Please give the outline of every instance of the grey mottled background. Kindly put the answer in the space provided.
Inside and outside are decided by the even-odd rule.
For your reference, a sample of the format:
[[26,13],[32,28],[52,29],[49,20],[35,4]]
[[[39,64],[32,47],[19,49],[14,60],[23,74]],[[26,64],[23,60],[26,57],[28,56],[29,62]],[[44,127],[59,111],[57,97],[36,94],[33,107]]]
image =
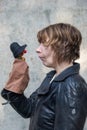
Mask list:
[[[44,27],[57,22],[63,22],[70,23],[76,26],[82,33],[83,39],[83,43],[81,47],[81,57],[79,61],[77,61],[81,63],[81,73],[87,81],[87,29],[87,0],[0,0],[0,76],[0,91],[1,91],[5,84],[8,78],[8,75],[12,66],[13,58],[12,54],[10,51],[9,46],[11,42],[16,41],[20,43],[21,45],[26,43],[28,46],[27,48],[28,52],[26,55],[26,59],[29,65],[30,69],[30,75],[31,79],[29,84],[28,87],[25,92],[26,96],[28,96],[39,86],[45,75],[48,71],[48,69],[43,66],[40,61],[35,51],[38,45],[37,38],[36,36],[39,29],[41,29]],[[0,130],[28,130],[29,123],[29,119],[24,119],[13,110],[10,105],[2,106],[1,103],[6,101],[0,97]],[[87,130],[87,125],[85,125],[85,130]]]

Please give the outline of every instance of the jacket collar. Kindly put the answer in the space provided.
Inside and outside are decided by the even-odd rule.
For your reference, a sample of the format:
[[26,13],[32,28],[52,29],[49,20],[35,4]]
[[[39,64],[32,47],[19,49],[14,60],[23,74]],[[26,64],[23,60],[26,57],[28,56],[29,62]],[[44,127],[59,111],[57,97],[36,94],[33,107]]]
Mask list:
[[[71,75],[73,75],[79,73],[80,65],[81,64],[75,63],[74,62],[73,66],[70,67],[66,69],[62,72],[56,77],[54,77],[56,78],[52,81],[55,82],[63,81],[63,80]],[[37,91],[37,93],[42,95],[48,93],[51,83],[50,85],[50,81],[56,72],[54,69],[53,71],[50,71],[49,74],[48,72],[46,77],[40,86]]]
[[66,69],[57,76],[54,80],[55,81],[61,81],[70,76],[76,74],[78,74],[80,69],[80,64],[78,63],[73,63],[73,66],[70,67]]

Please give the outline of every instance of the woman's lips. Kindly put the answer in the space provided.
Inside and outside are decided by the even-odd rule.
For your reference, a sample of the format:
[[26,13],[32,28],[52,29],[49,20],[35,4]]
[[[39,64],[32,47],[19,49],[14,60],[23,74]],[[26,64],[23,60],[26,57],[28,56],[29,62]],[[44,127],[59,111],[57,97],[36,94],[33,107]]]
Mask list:
[[46,59],[44,57],[40,57],[39,55],[39,58],[43,61]]

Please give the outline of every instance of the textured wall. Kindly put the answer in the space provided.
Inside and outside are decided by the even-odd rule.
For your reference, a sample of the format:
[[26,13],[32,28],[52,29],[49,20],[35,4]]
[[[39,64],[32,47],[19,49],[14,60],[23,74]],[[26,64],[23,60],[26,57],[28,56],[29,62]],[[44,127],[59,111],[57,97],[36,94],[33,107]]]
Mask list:
[[[30,67],[30,73],[31,79],[28,87],[25,92],[26,96],[30,95],[40,84],[40,83],[48,70],[48,69],[43,66],[37,56],[35,50],[38,45],[36,35],[39,29],[40,29],[51,24],[58,22],[65,22],[70,23],[74,25],[79,28],[82,33],[83,37],[83,43],[81,47],[81,57],[79,61],[80,63],[81,61],[81,73],[87,81],[87,64],[86,66],[87,60],[87,43],[86,45],[87,37],[87,0],[31,0],[0,0],[0,72],[1,76],[0,81],[0,91],[3,87],[8,77],[9,72],[11,68],[13,57],[9,49],[9,46],[11,42],[16,41],[22,44],[28,43],[27,51],[28,49],[28,53],[26,54],[26,58],[28,63]],[[13,110],[10,105],[2,106],[1,103],[5,101],[0,96],[0,130],[10,130],[8,129],[15,130],[28,130],[29,123],[29,119],[24,119]],[[85,125],[85,130],[87,130],[86,126]]]

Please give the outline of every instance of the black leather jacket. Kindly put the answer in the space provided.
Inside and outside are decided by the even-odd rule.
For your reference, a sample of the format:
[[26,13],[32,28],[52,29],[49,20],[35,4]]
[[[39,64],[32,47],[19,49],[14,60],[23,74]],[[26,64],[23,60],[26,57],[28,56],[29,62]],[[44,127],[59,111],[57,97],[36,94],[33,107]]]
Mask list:
[[2,97],[3,97],[7,100],[9,100],[9,102],[14,109],[22,116],[25,118],[31,117],[30,118],[30,125],[29,130],[83,130],[84,124],[86,119],[87,109],[87,85],[84,80],[79,74],[80,65],[78,63],[74,63],[74,65],[73,66],[68,68],[65,70],[59,75],[50,83],[50,82],[52,78],[55,73],[55,71],[51,71],[50,74],[49,72],[39,88],[28,98],[25,97],[24,94],[17,94],[3,89],[1,93]]

